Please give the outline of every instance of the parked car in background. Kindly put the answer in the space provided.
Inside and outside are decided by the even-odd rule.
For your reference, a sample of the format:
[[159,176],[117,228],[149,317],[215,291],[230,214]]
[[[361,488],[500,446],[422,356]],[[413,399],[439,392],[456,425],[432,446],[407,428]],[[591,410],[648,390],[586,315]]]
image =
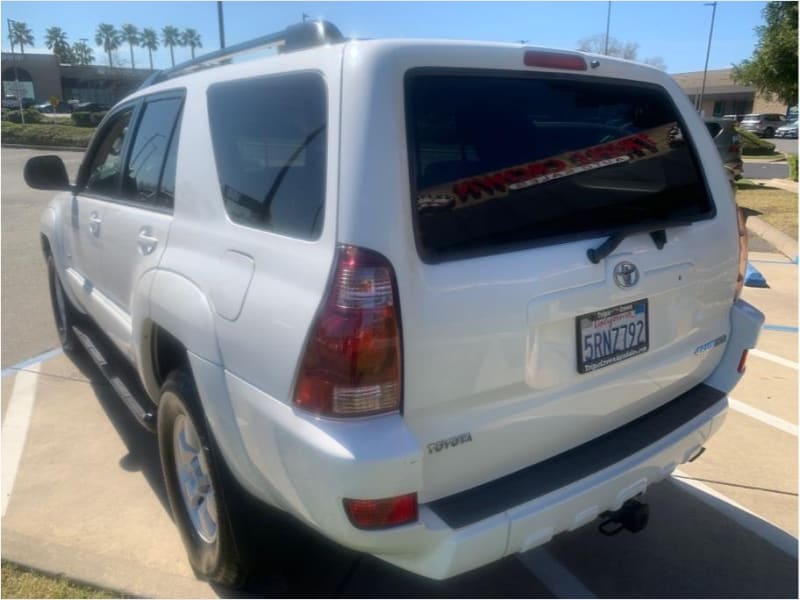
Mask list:
[[107,105],[94,102],[85,102],[74,105],[73,112],[104,112],[111,108]]
[[71,113],[73,109],[71,104],[67,103],[68,102],[60,101],[54,110],[52,105],[49,102],[40,104],[33,106],[40,112],[46,114],[50,114],[55,113],[62,114]]
[[779,127],[775,132],[775,136],[781,138],[791,138],[798,139],[798,122],[799,121],[795,120]]
[[743,163],[742,158],[742,148],[741,139],[735,128],[737,123],[734,120],[725,118],[715,118],[711,117],[705,119],[706,126],[720,154],[723,163],[725,167],[731,170],[735,179],[739,180],[742,176]]
[[725,119],[729,119],[734,121],[737,123],[739,123],[744,119],[746,115],[742,114],[730,114],[728,115],[724,115],[720,118]]
[[745,116],[740,125],[744,129],[760,136],[769,138],[774,136],[775,132],[778,128],[786,123],[786,118],[782,115],[774,113],[764,113],[760,114],[749,114]]
[[[10,94],[6,94],[2,100],[2,108],[18,109],[20,104],[19,100],[16,95]],[[33,105],[35,101],[33,98],[25,97],[22,100],[22,107],[27,108]]]

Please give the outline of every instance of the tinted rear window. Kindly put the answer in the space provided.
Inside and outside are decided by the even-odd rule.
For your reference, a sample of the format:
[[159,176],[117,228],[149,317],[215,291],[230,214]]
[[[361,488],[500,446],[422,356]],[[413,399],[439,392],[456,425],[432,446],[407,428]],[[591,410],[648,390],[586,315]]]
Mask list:
[[234,222],[302,239],[317,239],[322,228],[325,190],[327,131],[327,106],[325,85],[320,75],[313,73],[296,74],[265,77],[215,84],[208,89],[208,106],[213,145],[222,194],[228,215]]
[[418,241],[423,258],[432,262],[587,236],[712,217],[713,206],[674,107],[661,88],[604,80],[540,76],[517,77],[425,72],[415,69],[406,79],[409,146]]

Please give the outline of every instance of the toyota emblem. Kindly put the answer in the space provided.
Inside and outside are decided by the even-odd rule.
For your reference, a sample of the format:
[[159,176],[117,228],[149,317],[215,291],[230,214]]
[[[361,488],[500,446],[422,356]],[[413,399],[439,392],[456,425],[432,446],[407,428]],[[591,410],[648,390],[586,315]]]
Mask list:
[[629,288],[635,286],[639,280],[639,270],[635,265],[626,261],[624,261],[617,264],[614,268],[613,275],[616,285],[621,288]]

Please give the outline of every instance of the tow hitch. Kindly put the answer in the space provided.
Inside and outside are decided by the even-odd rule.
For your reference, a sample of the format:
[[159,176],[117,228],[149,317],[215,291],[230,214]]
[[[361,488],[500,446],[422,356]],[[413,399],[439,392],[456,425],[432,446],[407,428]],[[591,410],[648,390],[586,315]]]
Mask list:
[[605,520],[600,524],[598,528],[601,533],[608,536],[612,536],[617,534],[624,529],[634,533],[641,531],[647,526],[649,518],[649,506],[635,499],[630,499],[624,503],[622,507],[616,511],[609,511],[602,514],[599,517]]

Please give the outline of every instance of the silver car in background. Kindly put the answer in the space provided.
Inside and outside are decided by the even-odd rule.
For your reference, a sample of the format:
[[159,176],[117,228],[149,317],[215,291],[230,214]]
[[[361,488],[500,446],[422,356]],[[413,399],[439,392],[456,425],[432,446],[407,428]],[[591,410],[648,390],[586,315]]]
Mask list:
[[783,115],[772,113],[765,113],[761,114],[748,114],[741,122],[739,127],[763,137],[773,137],[777,129],[786,123],[786,119]]
[[775,137],[784,138],[791,138],[798,139],[798,121],[794,120],[778,128],[775,133]]
[[731,119],[707,117],[705,121],[706,126],[717,148],[725,167],[730,170],[733,174],[734,179],[739,180],[742,176],[742,171],[743,167],[741,138],[736,131],[736,121]]

